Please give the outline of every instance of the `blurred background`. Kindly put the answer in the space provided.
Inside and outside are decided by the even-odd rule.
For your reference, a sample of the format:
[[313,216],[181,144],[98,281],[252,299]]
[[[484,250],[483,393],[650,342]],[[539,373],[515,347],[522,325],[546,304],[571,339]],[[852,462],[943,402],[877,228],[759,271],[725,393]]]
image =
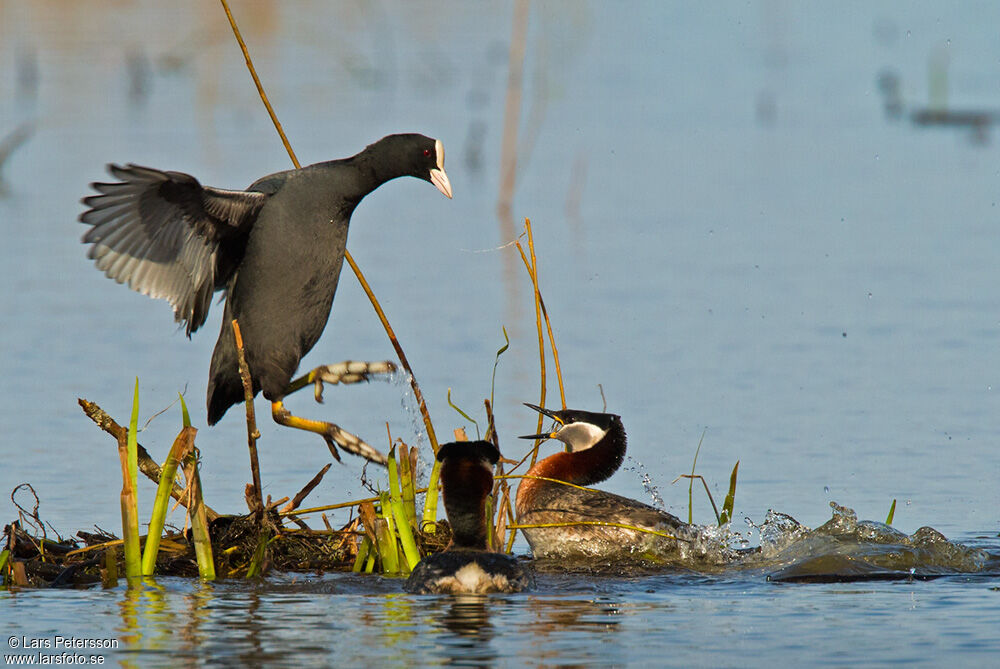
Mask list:
[[[996,286],[998,161],[994,123],[1000,110],[1000,5],[993,3],[809,6],[782,0],[714,4],[561,2],[522,4],[439,2],[255,2],[231,4],[265,87],[302,164],[348,156],[388,133],[419,131],[443,140],[455,199],[450,202],[415,179],[395,182],[367,197],[354,215],[348,247],[371,282],[416,372],[441,441],[467,422],[446,403],[446,395],[486,427],[482,407],[505,326],[511,340],[496,375],[496,410],[503,454],[520,459],[529,444],[513,437],[535,431],[535,415],[520,402],[539,402],[538,357],[531,286],[513,242],[527,216],[533,223],[541,286],[560,351],[569,407],[621,413],[630,437],[629,460],[604,487],[687,515],[686,485],[670,481],[687,471],[704,434],[698,465],[720,502],[734,461],[741,460],[735,517],[760,521],[771,507],[814,527],[828,519],[831,499],[881,521],[896,497],[895,525],[907,532],[930,524],[953,539],[997,532],[1000,300]],[[124,423],[138,375],[142,424],[185,392],[199,436],[206,501],[219,511],[241,512],[248,473],[244,416],[236,408],[214,429],[204,426],[208,361],[220,326],[220,306],[189,342],[173,322],[170,306],[113,284],[86,260],[79,200],[110,162],[132,162],[193,174],[205,185],[241,189],[263,175],[290,167],[218,3],[0,1],[0,382],[0,512],[6,522],[18,514],[7,495],[19,482],[31,482],[41,499],[40,515],[66,536],[95,523],[116,530],[121,473],[114,443],[81,413],[75,398],[91,398]],[[335,421],[386,451],[386,430],[430,454],[406,383],[328,388],[322,407],[305,394],[287,401],[296,414]],[[329,326],[301,369],[340,360],[393,358],[392,348],[350,270],[343,274]],[[276,427],[259,399],[261,470],[266,495],[292,495],[331,458],[319,437]],[[364,496],[359,458],[334,467],[308,502],[338,502]],[[177,406],[149,421],[139,440],[161,461],[181,424]],[[695,521],[713,521],[708,504],[695,493]],[[559,396],[550,359],[547,405],[558,406]],[[152,495],[152,484],[140,489],[140,512]]]

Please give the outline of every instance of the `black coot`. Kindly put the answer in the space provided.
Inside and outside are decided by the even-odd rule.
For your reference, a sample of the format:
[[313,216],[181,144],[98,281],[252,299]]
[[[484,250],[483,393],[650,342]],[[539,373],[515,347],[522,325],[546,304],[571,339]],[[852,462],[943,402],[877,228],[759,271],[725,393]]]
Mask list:
[[429,181],[448,198],[453,196],[445,168],[442,142],[414,133],[386,136],[354,156],[269,175],[254,182],[245,192],[205,187],[190,175],[132,165],[109,165],[109,171],[119,182],[91,184],[99,194],[82,199],[89,208],[79,219],[91,227],[81,240],[92,245],[87,254],[106,275],[144,294],[170,301],[177,321],[185,324],[188,336],[204,323],[215,290],[225,292],[225,314],[211,361],[207,403],[209,424],[215,424],[230,406],[244,399],[231,320],[239,321],[255,394],[262,390],[277,422],[322,434],[336,456],[334,445],[381,463],[385,456],[334,424],[291,416],[281,402],[302,357],[314,346],[326,325],[340,275],[352,211],[365,196],[389,180],[408,175]]

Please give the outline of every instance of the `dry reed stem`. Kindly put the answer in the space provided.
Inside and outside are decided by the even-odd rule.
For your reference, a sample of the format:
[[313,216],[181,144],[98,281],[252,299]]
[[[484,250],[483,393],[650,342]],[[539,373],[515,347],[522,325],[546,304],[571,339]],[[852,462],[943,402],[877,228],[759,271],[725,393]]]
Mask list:
[[[118,441],[119,435],[123,435],[127,432],[126,428],[122,427],[101,408],[95,403],[79,397],[78,402],[85,414],[100,428]],[[138,460],[138,468],[146,477],[155,483],[159,482],[161,474],[161,468],[150,456],[141,444],[137,444]],[[171,489],[171,496],[186,507],[186,492],[179,486],[174,484]],[[205,510],[209,521],[214,521],[220,515],[205,504]]]
[[[534,288],[535,311],[540,363],[540,391],[539,406],[545,406],[547,380],[546,372],[544,336],[542,329],[541,304],[540,292],[537,285],[537,277],[524,252],[522,245],[517,240],[516,245],[526,266]],[[531,453],[531,461],[530,466],[534,466],[541,440],[536,438]],[[538,414],[536,433],[541,433],[544,419],[544,415]],[[527,227],[529,221],[526,217],[525,222]]]
[[[415,376],[387,318],[365,277],[349,251],[345,249],[344,256],[374,308],[398,357],[409,378],[410,384],[422,415],[433,452],[437,454],[438,446],[430,416]],[[247,67],[263,102],[287,152],[295,167],[300,168],[301,166],[268,99],[258,76],[247,48],[226,0],[219,0],[222,4],[236,39],[243,53]]]
[[248,50],[229,7],[227,0],[220,0],[228,19],[237,41],[245,58],[245,62],[254,82],[261,99],[264,104],[286,150],[296,168],[300,168],[301,166],[292,148],[260,81]]
[[329,463],[319,471],[292,499],[286,506],[281,509],[281,513],[287,514],[295,510],[301,503],[321,481],[332,465],[332,463]]
[[231,323],[238,354],[239,372],[244,390],[246,413],[248,445],[253,483],[252,497],[248,496],[250,511],[256,514],[258,518],[264,513],[264,508],[256,442],[260,435],[256,425],[253,397],[252,381],[246,360],[242,337],[239,325],[236,319],[232,319]]
[[531,260],[530,264],[519,242],[515,242],[532,282],[537,298],[538,305],[545,322],[550,346],[552,351],[559,389],[562,410],[566,408],[565,394],[558,349],[555,343],[551,323],[539,286],[537,271],[537,263],[530,220],[525,218],[525,230],[527,234]]

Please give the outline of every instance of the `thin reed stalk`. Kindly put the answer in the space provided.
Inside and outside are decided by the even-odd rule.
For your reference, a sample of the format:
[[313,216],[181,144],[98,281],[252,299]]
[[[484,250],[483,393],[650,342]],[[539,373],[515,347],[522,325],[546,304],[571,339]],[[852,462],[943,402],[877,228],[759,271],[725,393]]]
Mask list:
[[[538,275],[538,267],[530,219],[525,218],[525,229],[527,234],[531,263],[529,270],[532,280],[534,289],[538,297],[538,301],[545,323],[559,388],[561,405],[562,409],[566,409],[565,391],[561,371],[561,367],[558,348],[555,343],[552,327],[545,303],[540,291]],[[523,248],[521,250],[522,260],[524,260]]]
[[[380,304],[359,267],[348,250],[345,249],[345,258],[372,304],[401,363],[407,374],[424,422],[428,438],[434,453],[438,451],[438,444],[428,410],[414,373],[392,328]],[[247,67],[275,128],[293,164],[298,170],[301,166],[267,97],[248,50],[226,0],[220,0],[237,41],[243,53]]]
[[249,454],[254,488],[250,511],[256,514],[259,518],[263,515],[264,509],[258,457],[256,443],[260,435],[256,425],[253,398],[252,381],[246,360],[241,331],[237,320],[233,319],[231,323],[238,355],[239,372],[244,390]]
[[521,524],[511,525],[510,529],[554,528],[561,527],[590,526],[615,527],[637,531],[679,541],[688,541],[665,532],[660,531],[628,524],[606,521],[566,521],[567,522]]

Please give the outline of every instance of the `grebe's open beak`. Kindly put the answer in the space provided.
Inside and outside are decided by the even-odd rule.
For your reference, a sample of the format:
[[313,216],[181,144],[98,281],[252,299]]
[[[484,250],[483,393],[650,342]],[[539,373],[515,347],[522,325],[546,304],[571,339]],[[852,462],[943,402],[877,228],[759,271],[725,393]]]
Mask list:
[[[551,418],[561,425],[564,423],[558,414],[558,412],[525,402],[524,405],[538,412],[547,417]],[[547,439],[556,437],[556,432],[546,432],[541,434],[519,436],[519,438],[526,439]]]

